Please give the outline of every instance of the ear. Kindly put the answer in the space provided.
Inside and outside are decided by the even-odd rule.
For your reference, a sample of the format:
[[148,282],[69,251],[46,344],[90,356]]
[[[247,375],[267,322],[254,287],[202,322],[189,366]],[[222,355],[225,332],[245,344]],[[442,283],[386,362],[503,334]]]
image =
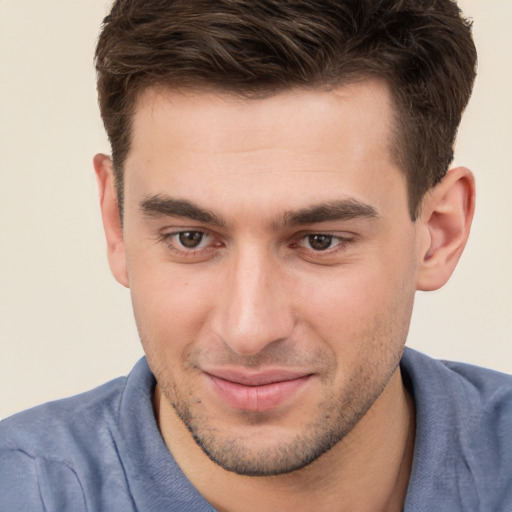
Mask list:
[[448,281],[456,266],[466,244],[469,234],[474,212],[475,200],[475,184],[473,174],[467,168],[456,168],[449,171],[440,183],[433,188],[426,196],[423,201],[420,217],[417,222],[426,235],[421,239],[419,256],[420,260],[417,278],[417,289],[427,291],[438,289]]
[[112,163],[109,156],[102,154],[97,154],[93,160],[97,180],[102,218],[106,238],[108,259],[111,270],[117,281],[124,286],[129,287],[126,260],[126,256],[118,201],[115,187],[115,183]]

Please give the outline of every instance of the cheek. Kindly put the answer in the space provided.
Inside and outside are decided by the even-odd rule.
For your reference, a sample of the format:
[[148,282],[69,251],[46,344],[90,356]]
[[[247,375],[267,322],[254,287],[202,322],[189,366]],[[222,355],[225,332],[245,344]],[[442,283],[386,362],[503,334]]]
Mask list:
[[168,263],[158,264],[154,262],[149,265],[139,265],[133,264],[130,270],[130,286],[134,313],[140,337],[146,352],[157,350],[163,354],[167,352],[176,352],[197,338],[199,332],[203,326],[214,301],[213,295],[207,279],[191,279],[187,276],[187,272],[176,269]]
[[312,329],[321,334],[322,338],[328,340],[334,350],[343,349],[347,358],[350,353],[356,354],[359,350],[367,350],[371,344],[375,349],[378,345],[395,347],[405,343],[415,293],[412,267],[405,261],[400,265],[394,265],[393,269],[379,263],[360,265],[351,269],[347,267],[332,273],[324,279],[309,280],[305,283],[301,297],[303,315]]

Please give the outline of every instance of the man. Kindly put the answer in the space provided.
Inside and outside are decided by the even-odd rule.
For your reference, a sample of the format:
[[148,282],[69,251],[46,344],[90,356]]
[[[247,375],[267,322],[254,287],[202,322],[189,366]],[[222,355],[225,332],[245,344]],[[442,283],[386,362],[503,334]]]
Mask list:
[[105,20],[96,53],[100,107],[113,154],[94,157],[110,265],[116,280],[130,288],[138,329],[146,356],[126,379],[119,379],[83,395],[46,405],[8,419],[1,426],[0,504],[2,510],[386,511],[479,510],[505,511],[512,509],[512,380],[508,376],[458,363],[442,363],[404,348],[416,290],[437,290],[449,279],[466,244],[474,209],[474,180],[466,168],[449,169],[457,126],[472,89],[476,57],[469,26],[451,0],[412,1],[286,0],[118,0]]

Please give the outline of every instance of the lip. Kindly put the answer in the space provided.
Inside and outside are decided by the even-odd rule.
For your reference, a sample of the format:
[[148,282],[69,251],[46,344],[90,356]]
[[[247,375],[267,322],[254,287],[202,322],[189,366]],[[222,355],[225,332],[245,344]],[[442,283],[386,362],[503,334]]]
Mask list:
[[235,370],[217,370],[204,372],[209,381],[214,392],[221,400],[234,409],[253,412],[261,412],[270,410],[278,407],[294,397],[309,381],[313,374],[307,373],[292,372],[285,370],[272,370],[252,374]]

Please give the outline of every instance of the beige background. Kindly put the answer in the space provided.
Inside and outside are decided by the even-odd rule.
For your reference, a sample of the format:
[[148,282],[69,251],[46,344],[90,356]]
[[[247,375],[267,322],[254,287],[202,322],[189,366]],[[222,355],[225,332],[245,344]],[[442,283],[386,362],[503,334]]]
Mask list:
[[[108,0],[0,0],[0,418],[43,401],[78,393],[128,371],[142,353],[132,318],[128,292],[109,277],[91,162],[94,152],[109,152],[96,105],[92,54],[99,26],[109,4]],[[476,172],[478,187],[477,213],[471,240],[459,267],[448,286],[439,292],[419,294],[408,344],[440,358],[459,359],[512,373],[512,93],[512,0],[467,0],[459,2],[466,14],[474,19],[480,66],[475,92],[461,128],[455,162],[470,167]]]

